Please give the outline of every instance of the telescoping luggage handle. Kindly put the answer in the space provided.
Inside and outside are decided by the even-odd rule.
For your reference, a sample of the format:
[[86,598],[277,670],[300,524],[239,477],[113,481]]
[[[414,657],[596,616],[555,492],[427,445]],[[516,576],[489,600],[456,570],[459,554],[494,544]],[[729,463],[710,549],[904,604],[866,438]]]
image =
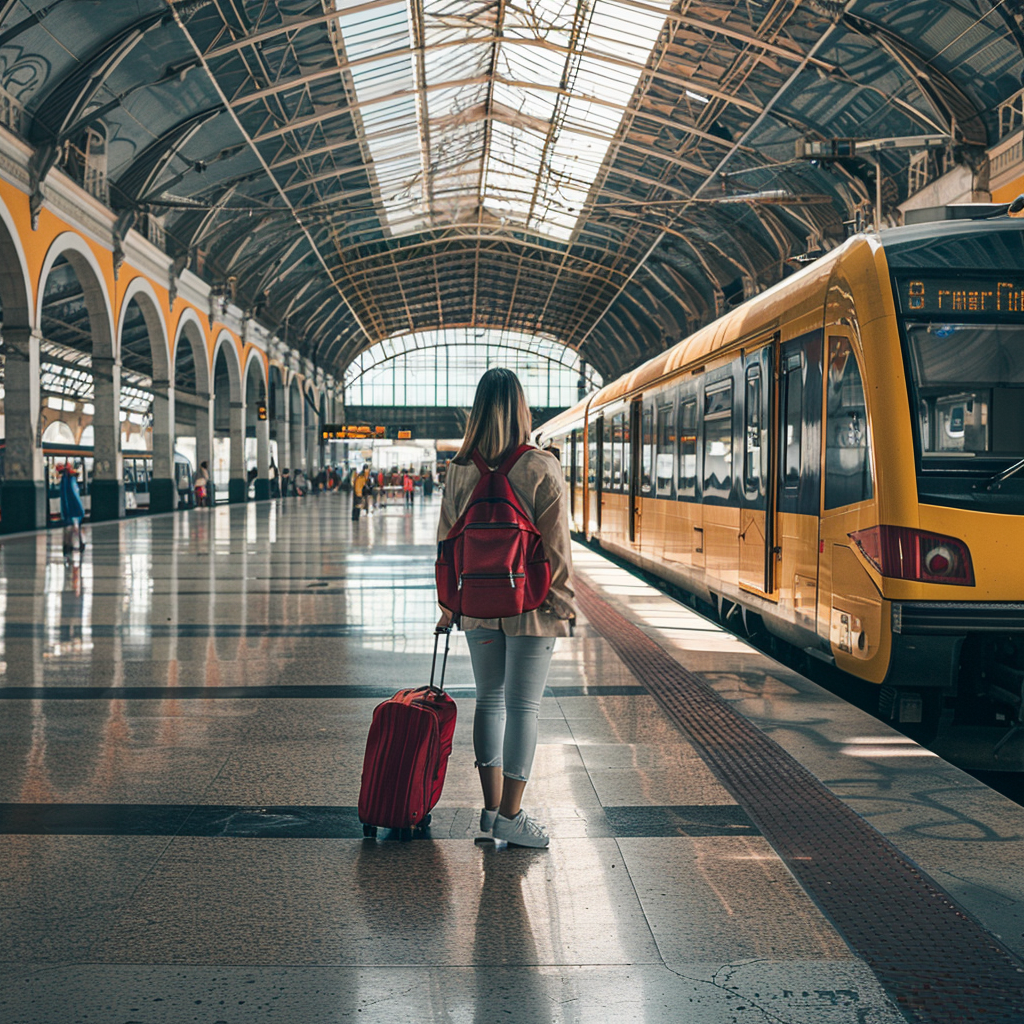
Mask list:
[[[432,661],[430,682],[429,687],[443,692],[445,670],[448,655],[451,630],[451,626],[436,629],[434,636],[435,640]],[[445,635],[445,647],[444,647],[440,681],[437,687],[434,686],[434,679],[436,664],[437,650],[439,638],[442,633]]]

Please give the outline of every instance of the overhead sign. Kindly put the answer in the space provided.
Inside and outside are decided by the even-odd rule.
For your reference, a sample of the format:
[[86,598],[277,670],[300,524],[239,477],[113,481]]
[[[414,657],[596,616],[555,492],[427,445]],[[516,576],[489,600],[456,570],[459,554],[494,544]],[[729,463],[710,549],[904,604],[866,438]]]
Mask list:
[[322,427],[322,439],[327,441],[332,440],[354,440],[379,438],[380,439],[386,438],[388,429],[384,426],[374,426],[355,424],[334,425],[329,424]]
[[403,429],[399,428],[397,432],[397,440],[412,440],[412,429]]

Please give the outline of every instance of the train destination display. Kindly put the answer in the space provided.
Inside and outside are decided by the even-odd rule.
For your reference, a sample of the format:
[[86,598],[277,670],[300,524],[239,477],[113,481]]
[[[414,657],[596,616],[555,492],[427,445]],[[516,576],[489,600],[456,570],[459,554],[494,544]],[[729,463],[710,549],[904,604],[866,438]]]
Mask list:
[[901,310],[905,313],[920,315],[962,313],[1019,313],[1024,311],[1024,281],[987,278],[966,278],[958,276],[920,276],[901,278],[897,280],[897,295]]

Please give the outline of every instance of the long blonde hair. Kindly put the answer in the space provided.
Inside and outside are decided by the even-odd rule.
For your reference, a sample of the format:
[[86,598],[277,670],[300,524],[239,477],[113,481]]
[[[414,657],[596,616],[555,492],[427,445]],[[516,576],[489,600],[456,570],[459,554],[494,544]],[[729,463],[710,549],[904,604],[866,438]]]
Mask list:
[[495,367],[486,371],[479,381],[463,442],[453,461],[459,464],[468,464],[472,459],[472,452],[477,449],[485,462],[492,466],[498,465],[513,451],[528,440],[531,424],[531,413],[521,384],[515,373],[505,368]]

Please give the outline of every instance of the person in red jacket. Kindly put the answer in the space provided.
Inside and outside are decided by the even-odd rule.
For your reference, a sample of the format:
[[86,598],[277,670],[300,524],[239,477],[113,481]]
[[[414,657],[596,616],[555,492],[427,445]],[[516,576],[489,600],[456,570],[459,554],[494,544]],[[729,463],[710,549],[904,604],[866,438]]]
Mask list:
[[414,483],[413,479],[408,472],[404,472],[402,483],[405,499],[405,503],[407,507],[412,507],[414,502]]

